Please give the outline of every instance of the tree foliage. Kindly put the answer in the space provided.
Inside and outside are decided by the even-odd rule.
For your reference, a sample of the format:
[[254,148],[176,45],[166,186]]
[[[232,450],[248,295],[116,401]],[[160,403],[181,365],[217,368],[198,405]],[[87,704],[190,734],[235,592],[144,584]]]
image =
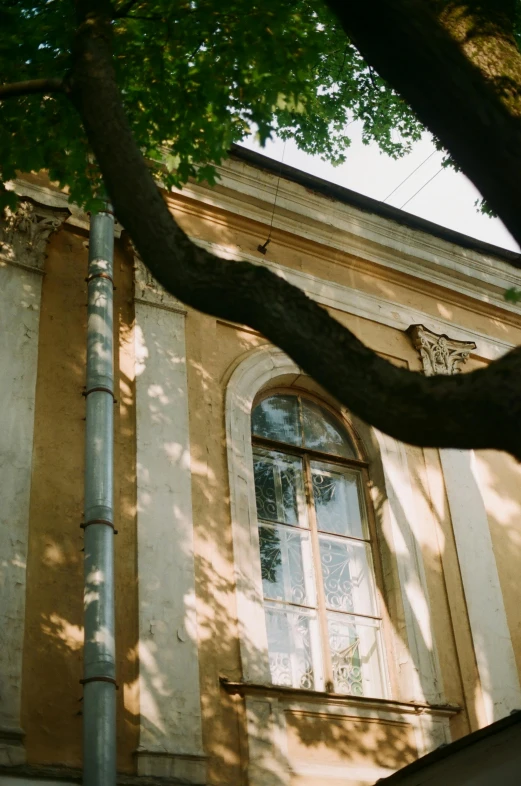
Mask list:
[[[6,77],[20,83],[0,86],[0,161],[4,178],[18,170],[48,168],[52,177],[70,186],[72,198],[82,201],[100,186],[99,171],[115,212],[150,271],[166,290],[195,309],[252,327],[281,348],[309,375],[366,422],[398,439],[422,446],[504,449],[521,460],[521,346],[483,369],[460,375],[427,377],[390,364],[306,295],[261,265],[221,259],[194,245],[171,216],[146,159],[167,157],[162,180],[176,183],[188,177],[195,162],[218,160],[229,143],[255,121],[264,135],[276,124],[281,134],[295,135],[300,143],[333,159],[342,155],[344,122],[350,113],[362,117],[367,134],[395,152],[392,127],[401,128],[406,141],[419,132],[418,121],[372,69],[396,88],[521,243],[521,57],[515,32],[519,0],[367,0],[357,3],[327,0],[325,5],[277,4],[245,7],[231,0],[224,10],[196,0],[185,6],[156,1],[75,0],[75,18],[65,0],[4,0],[4,26],[14,38],[13,61],[6,66]],[[180,10],[205,38],[193,33],[181,39]],[[10,37],[2,32],[2,45],[8,53]],[[346,77],[342,94],[336,68]],[[521,258],[511,256],[510,263],[521,269]],[[205,23],[199,9],[209,11]],[[337,18],[348,38],[341,36]]]
[[[233,142],[239,142],[255,128],[263,141],[276,129],[281,138],[293,138],[302,150],[320,155],[334,163],[343,163],[349,142],[349,122],[362,120],[364,141],[376,141],[384,152],[397,156],[403,154],[420,135],[422,127],[406,104],[365,62],[326,6],[301,0],[250,2],[243,0],[141,0],[113,5],[114,61],[124,104],[135,138],[148,159],[162,162],[164,185],[180,185],[192,176],[212,181],[216,170],[211,164],[220,162]],[[79,115],[63,94],[31,95],[0,103],[0,167],[3,180],[13,178],[15,169],[26,171],[48,169],[51,179],[70,189],[73,200],[84,204],[99,185],[99,174],[91,156]],[[4,83],[43,78],[64,77],[70,71],[76,24],[74,5],[70,0],[20,0],[4,3],[0,11],[0,52]]]

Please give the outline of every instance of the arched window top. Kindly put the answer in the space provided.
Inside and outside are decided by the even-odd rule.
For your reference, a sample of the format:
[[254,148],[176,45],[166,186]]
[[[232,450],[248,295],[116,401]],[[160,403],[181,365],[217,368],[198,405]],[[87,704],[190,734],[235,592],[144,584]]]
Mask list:
[[252,411],[252,432],[255,436],[331,455],[355,460],[358,456],[351,439],[342,423],[328,410],[308,398],[292,394],[276,394],[263,399]]

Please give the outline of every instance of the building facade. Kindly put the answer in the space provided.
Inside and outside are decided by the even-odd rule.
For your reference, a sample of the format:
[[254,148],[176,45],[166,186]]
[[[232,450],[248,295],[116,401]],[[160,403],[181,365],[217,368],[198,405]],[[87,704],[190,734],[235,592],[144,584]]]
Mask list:
[[[164,292],[144,267],[121,227],[115,226],[115,542],[118,776],[121,783],[177,783],[258,786],[370,786],[434,749],[521,709],[521,612],[516,585],[521,548],[521,469],[507,454],[421,449],[400,443],[374,430],[344,409],[279,350],[252,329],[195,312]],[[83,500],[88,218],[41,176],[23,176],[12,185],[20,195],[19,209],[4,219],[0,241],[0,448],[2,479],[0,542],[0,786],[78,782],[81,767],[83,606]],[[369,346],[395,364],[426,373],[462,373],[486,365],[521,342],[521,314],[502,295],[516,281],[506,253],[254,155],[236,149],[215,188],[192,183],[165,196],[176,219],[194,241],[221,256],[263,264],[301,288]]]

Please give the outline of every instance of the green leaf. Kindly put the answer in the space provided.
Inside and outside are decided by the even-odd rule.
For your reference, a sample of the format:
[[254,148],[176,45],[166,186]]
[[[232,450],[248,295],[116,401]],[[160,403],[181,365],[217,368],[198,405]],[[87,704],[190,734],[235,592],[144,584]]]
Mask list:
[[[140,0],[139,9],[114,22],[115,67],[125,106],[135,138],[150,160],[162,162],[165,183],[181,185],[190,177],[215,178],[215,165],[225,157],[232,143],[242,141],[255,126],[263,144],[275,131],[283,138],[292,138],[301,149],[336,164],[343,162],[349,142],[347,123],[355,118],[362,121],[364,142],[377,142],[384,152],[400,157],[422,133],[422,126],[401,98],[369,68],[324,4],[295,0],[230,0],[224,5],[221,0]],[[87,207],[102,190],[102,183],[77,114],[65,95],[33,96],[0,102],[0,172],[47,170],[51,179],[70,189],[71,199]],[[75,30],[74,4],[67,0],[19,0],[1,10],[0,39],[3,67],[2,82],[65,75],[70,66]]]
[[515,304],[521,301],[521,291],[514,287],[512,287],[504,292],[504,297],[505,301]]

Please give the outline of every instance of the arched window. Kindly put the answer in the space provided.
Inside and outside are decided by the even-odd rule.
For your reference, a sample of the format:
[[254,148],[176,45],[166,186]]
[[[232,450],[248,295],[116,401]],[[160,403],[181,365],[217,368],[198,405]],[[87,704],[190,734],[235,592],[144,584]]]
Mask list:
[[326,408],[301,395],[281,393],[264,398],[253,408],[252,431],[254,470],[261,567],[271,678],[275,684],[361,696],[383,697],[382,660],[380,633],[381,623],[376,598],[371,541],[364,490],[365,467],[344,424]]

